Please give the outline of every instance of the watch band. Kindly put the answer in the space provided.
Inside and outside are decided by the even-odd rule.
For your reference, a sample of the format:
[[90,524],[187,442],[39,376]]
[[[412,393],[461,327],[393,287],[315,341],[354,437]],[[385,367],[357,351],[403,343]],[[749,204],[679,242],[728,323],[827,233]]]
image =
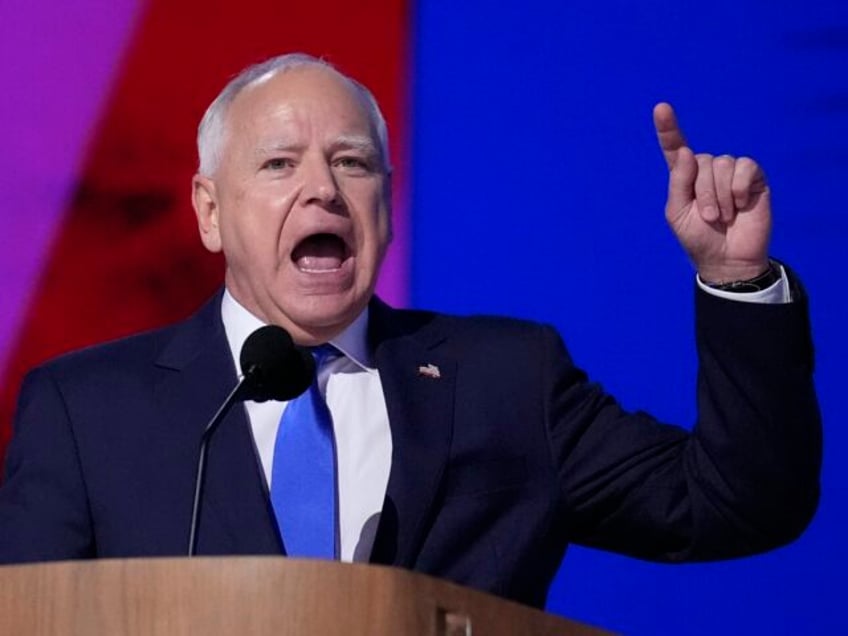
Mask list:
[[781,272],[779,267],[771,260],[768,269],[763,273],[751,279],[724,283],[711,283],[703,281],[705,285],[713,289],[737,293],[750,293],[765,290],[773,285],[781,279]]

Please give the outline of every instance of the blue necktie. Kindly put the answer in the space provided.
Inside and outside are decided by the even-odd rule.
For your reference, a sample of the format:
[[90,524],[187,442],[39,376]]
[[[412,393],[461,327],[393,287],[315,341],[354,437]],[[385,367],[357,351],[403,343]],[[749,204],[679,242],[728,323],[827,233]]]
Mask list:
[[[305,393],[289,402],[282,415],[275,443],[271,484],[271,501],[288,556],[334,559],[336,555],[336,534],[337,520],[335,444],[331,416],[326,403],[319,390],[317,376]],[[317,371],[329,359],[339,354],[330,344],[313,349]]]

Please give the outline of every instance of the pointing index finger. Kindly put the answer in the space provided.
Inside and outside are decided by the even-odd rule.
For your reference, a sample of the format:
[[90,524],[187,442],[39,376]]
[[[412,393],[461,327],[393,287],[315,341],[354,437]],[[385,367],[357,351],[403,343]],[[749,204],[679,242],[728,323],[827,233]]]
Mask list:
[[673,109],[670,104],[663,102],[658,104],[654,107],[653,114],[654,123],[660,147],[663,153],[668,166],[669,170],[673,169],[677,161],[678,153],[680,149],[688,145],[682,131],[679,126]]

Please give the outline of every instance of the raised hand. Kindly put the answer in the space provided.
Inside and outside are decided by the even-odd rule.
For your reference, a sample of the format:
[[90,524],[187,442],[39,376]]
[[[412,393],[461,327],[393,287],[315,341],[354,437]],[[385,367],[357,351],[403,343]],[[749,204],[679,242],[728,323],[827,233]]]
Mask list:
[[653,116],[659,142],[669,169],[668,197],[665,211],[667,221],[696,267],[702,280],[711,283],[729,282],[754,278],[768,269],[768,247],[771,224],[770,194],[763,172],[756,162],[746,157],[737,158],[727,155],[694,154],[687,144],[671,106],[665,102],[655,105]]

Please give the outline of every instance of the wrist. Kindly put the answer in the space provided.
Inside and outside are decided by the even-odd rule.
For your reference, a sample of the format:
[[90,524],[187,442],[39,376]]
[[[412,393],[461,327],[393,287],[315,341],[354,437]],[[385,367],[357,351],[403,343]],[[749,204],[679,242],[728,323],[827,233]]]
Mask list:
[[717,266],[709,266],[697,267],[697,272],[700,279],[703,283],[709,286],[713,286],[724,285],[740,281],[748,281],[756,278],[768,272],[772,266],[770,259],[763,259],[765,260],[753,263],[728,264]]
[[[709,278],[700,272],[699,277],[704,285],[717,290],[741,293],[748,293],[761,291],[770,287],[779,281],[781,277],[781,270],[777,263],[768,261],[765,265],[754,268],[726,274],[717,280]],[[756,273],[750,275],[751,271]]]

